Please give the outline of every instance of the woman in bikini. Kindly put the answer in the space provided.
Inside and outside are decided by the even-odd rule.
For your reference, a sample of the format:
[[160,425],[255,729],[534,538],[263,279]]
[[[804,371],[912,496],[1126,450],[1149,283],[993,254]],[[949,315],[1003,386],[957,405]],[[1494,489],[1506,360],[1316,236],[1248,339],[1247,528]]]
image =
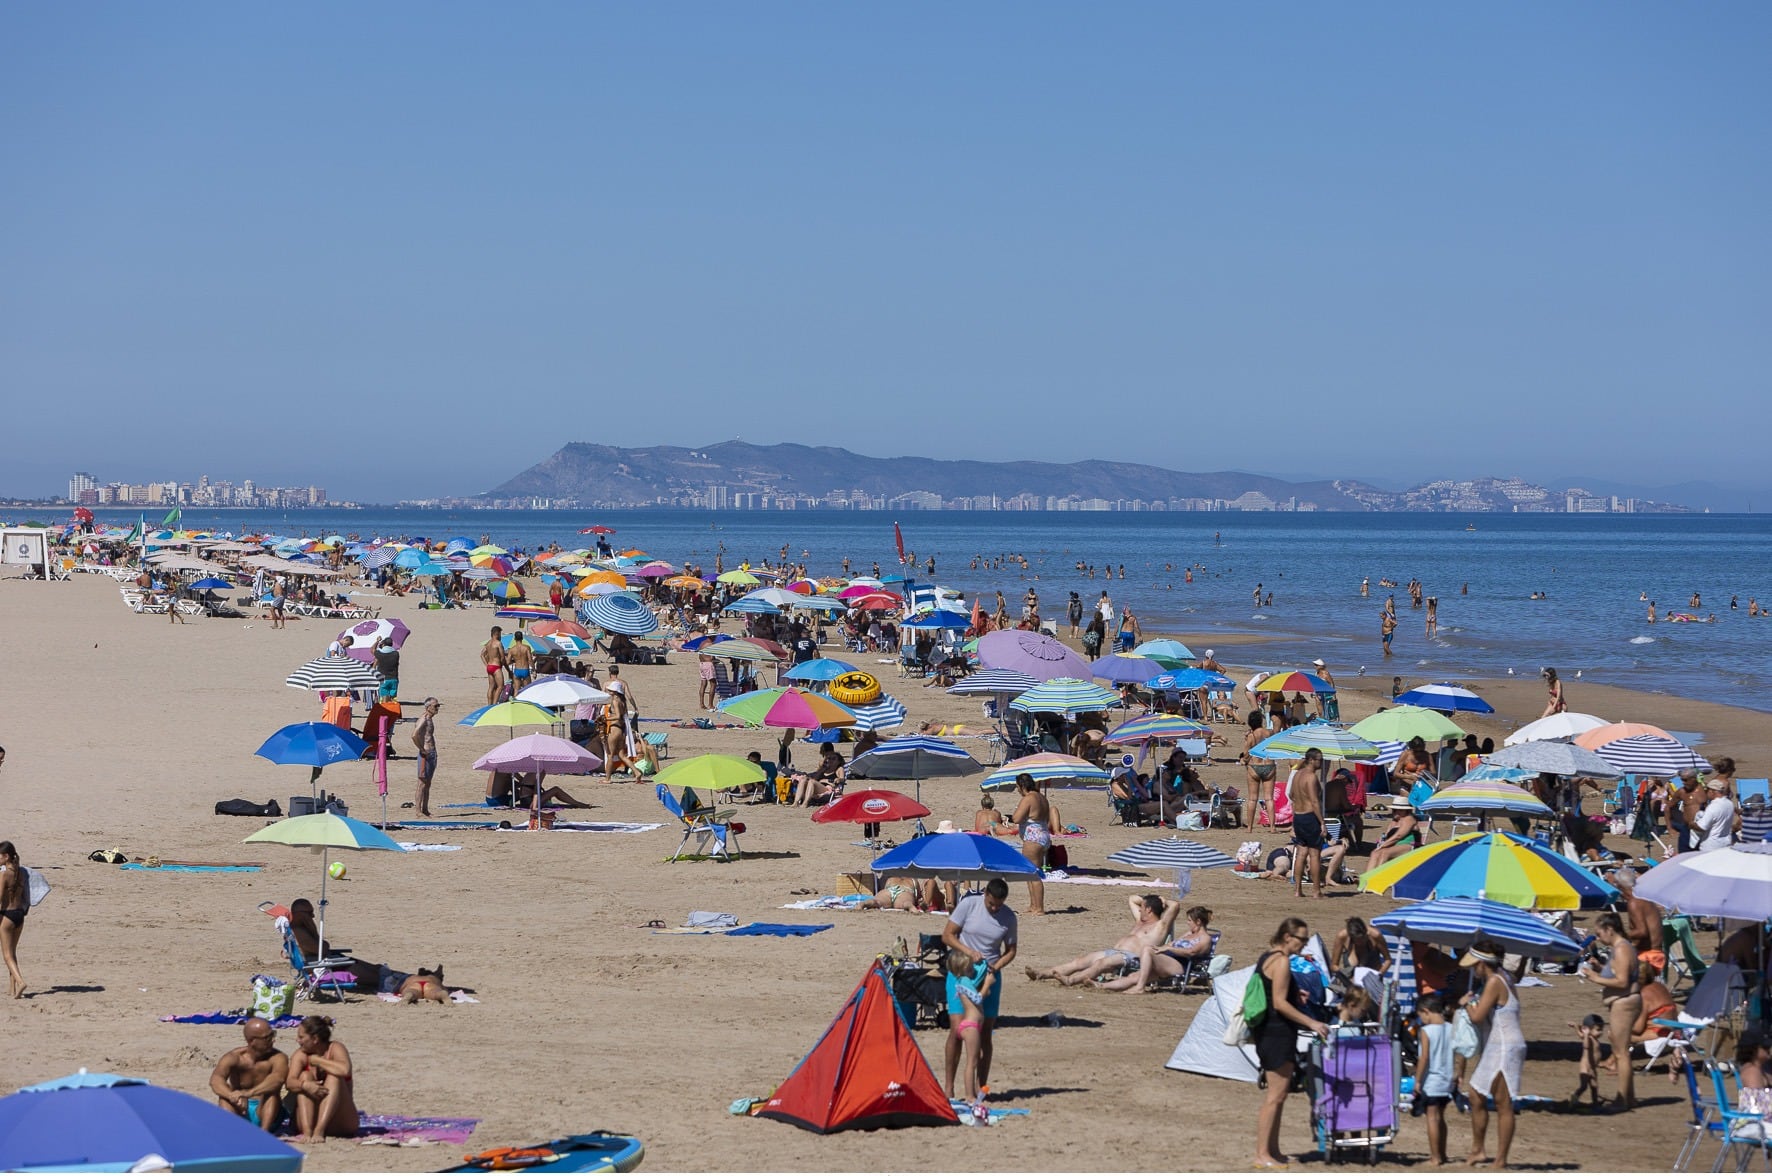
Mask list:
[[332,1040],[332,1026],[327,1018],[308,1015],[297,1029],[298,1050],[291,1059],[286,1087],[294,1103],[296,1124],[305,1142],[312,1145],[328,1136],[353,1137],[358,1133],[359,1117],[353,1094],[353,1070],[349,1053],[343,1043]]
[[1567,709],[1567,704],[1557,672],[1554,668],[1547,668],[1542,672],[1548,691],[1547,703],[1541,717],[1549,717],[1556,714],[1564,713]]
[[28,881],[15,847],[11,841],[0,841],[0,953],[9,976],[11,997],[17,999],[24,997],[26,987],[17,959],[17,947],[29,908]]
[[[1050,818],[1050,806],[1033,777],[1024,771],[1015,778],[1020,799],[1011,820],[1020,830],[1022,855],[1043,871],[1051,843]],[[1043,879],[1036,877],[1029,880],[1030,915],[1043,915]]]
[[1242,826],[1253,830],[1258,812],[1271,813],[1276,767],[1272,761],[1253,756],[1251,750],[1266,738],[1267,734],[1260,710],[1251,710],[1248,715],[1244,747],[1240,757],[1246,767],[1248,794],[1244,802]]

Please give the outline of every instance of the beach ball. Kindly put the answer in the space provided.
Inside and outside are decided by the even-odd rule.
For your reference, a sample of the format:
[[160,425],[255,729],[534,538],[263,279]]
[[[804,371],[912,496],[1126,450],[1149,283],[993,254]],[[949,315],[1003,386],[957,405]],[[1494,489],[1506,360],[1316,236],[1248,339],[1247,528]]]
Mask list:
[[338,880],[342,879],[346,876],[347,870],[345,864],[340,861],[333,861],[328,868],[328,876],[334,880]]

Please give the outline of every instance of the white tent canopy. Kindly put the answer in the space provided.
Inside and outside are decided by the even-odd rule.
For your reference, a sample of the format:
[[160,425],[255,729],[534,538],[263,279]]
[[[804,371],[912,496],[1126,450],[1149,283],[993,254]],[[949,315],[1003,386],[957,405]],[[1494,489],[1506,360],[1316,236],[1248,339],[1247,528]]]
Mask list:
[[1201,1004],[1187,1030],[1166,1064],[1166,1068],[1256,1084],[1261,1074],[1254,1045],[1236,1047],[1224,1045],[1223,1037],[1232,1017],[1240,1010],[1246,987],[1255,970],[1253,965],[1215,977],[1211,996]]

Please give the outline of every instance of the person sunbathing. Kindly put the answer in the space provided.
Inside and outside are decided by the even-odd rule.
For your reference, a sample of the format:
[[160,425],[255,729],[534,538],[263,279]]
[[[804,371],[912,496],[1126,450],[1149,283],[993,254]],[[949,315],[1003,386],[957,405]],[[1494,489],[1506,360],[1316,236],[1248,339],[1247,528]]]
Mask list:
[[809,807],[814,803],[821,803],[835,795],[846,778],[846,766],[843,758],[832,745],[826,744],[823,749],[818,767],[811,773],[796,773],[793,777],[794,791],[790,804]]
[[[517,808],[530,808],[536,804],[536,777],[528,772],[516,777],[513,783],[513,799]],[[570,808],[589,808],[593,806],[588,803],[576,800],[562,788],[552,785],[541,792],[540,805]]]
[[858,909],[875,910],[892,909],[910,911],[922,910],[920,886],[915,879],[891,876],[874,896],[857,905]]
[[1162,943],[1168,936],[1180,911],[1179,901],[1167,903],[1156,893],[1127,899],[1134,919],[1132,929],[1111,948],[1090,952],[1051,969],[1025,968],[1026,975],[1033,980],[1057,980],[1066,986],[1078,986],[1111,971],[1139,968],[1141,953]]
[[1155,980],[1178,978],[1193,961],[1208,958],[1212,953],[1212,934],[1209,927],[1212,912],[1202,906],[1196,906],[1186,911],[1189,929],[1166,947],[1154,946],[1141,949],[1137,971],[1115,980],[1102,982],[1100,988],[1112,991],[1155,991]]
[[975,813],[973,832],[988,836],[1002,836],[1014,831],[1004,820],[1003,814],[996,810],[993,797],[986,794],[981,796],[980,807]]
[[1110,792],[1116,807],[1127,813],[1135,813],[1138,820],[1159,818],[1163,807],[1159,801],[1153,800],[1142,778],[1133,774],[1130,769],[1121,768],[1110,782]]

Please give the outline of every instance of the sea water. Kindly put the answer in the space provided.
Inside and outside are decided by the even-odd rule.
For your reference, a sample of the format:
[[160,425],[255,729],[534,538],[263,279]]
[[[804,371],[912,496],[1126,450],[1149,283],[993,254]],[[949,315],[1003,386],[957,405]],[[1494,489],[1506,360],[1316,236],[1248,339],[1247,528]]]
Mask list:
[[[993,603],[1002,590],[1014,616],[1028,587],[1038,590],[1042,616],[1062,622],[1071,590],[1092,606],[1105,588],[1117,612],[1132,608],[1146,636],[1176,633],[1264,638],[1230,656],[1279,670],[1324,657],[1339,679],[1401,675],[1406,683],[1560,670],[1579,710],[1579,679],[1772,710],[1772,618],[1748,618],[1749,599],[1772,604],[1772,515],[1684,515],[1005,512],[911,512],[895,516],[924,582],[926,559],[936,558],[935,581]],[[627,510],[591,511],[210,511],[186,509],[182,525],[245,533],[464,536],[516,547],[590,545],[580,529],[598,523],[616,528],[616,550],[637,547],[674,564],[698,563],[711,573],[718,552],[729,570],[745,560],[805,559],[813,575],[838,575],[845,555],[855,575],[898,572],[892,515],[884,512]],[[1381,578],[1404,585],[1413,577],[1438,601],[1439,635],[1430,639],[1405,590],[1380,588]],[[1400,621],[1390,660],[1382,657],[1378,613],[1394,590]],[[103,510],[101,521],[132,525],[137,512]],[[1714,623],[1668,623],[1669,612],[1717,618]],[[998,569],[971,563],[1010,554],[1025,556]],[[1648,625],[1645,595],[1656,603],[1659,623]]]

